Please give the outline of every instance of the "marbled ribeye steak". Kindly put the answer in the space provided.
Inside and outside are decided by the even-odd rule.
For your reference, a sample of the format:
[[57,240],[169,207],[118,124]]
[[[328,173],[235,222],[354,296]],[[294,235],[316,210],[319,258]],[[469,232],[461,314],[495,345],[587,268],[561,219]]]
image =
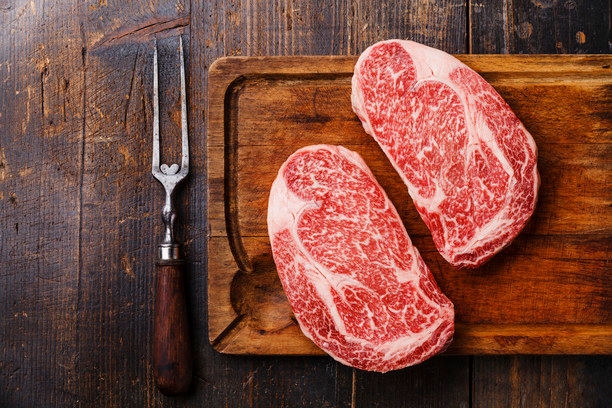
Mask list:
[[484,263],[512,241],[523,228],[534,210],[539,186],[536,145],[532,137],[497,91],[473,70],[449,54],[411,41],[387,40],[373,45],[363,52],[356,64],[352,81],[352,105],[367,132],[377,141],[407,186],[416,208],[431,232],[437,249],[448,262],[459,267],[476,267]]
[[292,154],[281,167],[270,192],[267,220],[273,255],[281,282],[303,333],[322,349],[340,362],[360,369],[383,372],[416,364],[445,349],[452,339],[454,328],[454,305],[440,290],[428,268],[410,239],[395,208],[360,156],[340,146],[317,145],[303,148]]

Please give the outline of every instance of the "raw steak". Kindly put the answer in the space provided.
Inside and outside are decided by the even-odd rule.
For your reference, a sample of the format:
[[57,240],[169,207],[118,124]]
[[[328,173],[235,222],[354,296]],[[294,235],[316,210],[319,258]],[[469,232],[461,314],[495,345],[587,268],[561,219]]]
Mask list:
[[538,191],[537,152],[534,140],[500,95],[477,73],[449,54],[411,41],[391,40],[374,44],[363,53],[356,64],[352,84],[352,104],[365,129],[379,144],[404,181],[419,213],[431,232],[437,249],[448,262],[458,267],[478,267],[510,243],[522,229],[534,210]]
[[412,244],[395,208],[359,155],[340,146],[318,145],[297,150],[282,166],[271,189],[268,211],[268,228],[275,262],[281,282],[303,333],[322,349],[340,362],[360,369],[384,372],[416,364],[441,351],[451,342],[454,329],[454,306],[440,290],[416,248]]

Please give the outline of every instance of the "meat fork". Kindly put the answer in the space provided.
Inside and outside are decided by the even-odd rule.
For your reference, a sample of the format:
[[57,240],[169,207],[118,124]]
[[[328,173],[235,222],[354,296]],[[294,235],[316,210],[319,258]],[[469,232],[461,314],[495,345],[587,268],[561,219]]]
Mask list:
[[183,260],[180,245],[176,241],[174,235],[174,224],[177,217],[173,202],[173,197],[176,186],[187,177],[189,169],[189,157],[184,63],[182,38],[179,37],[181,101],[182,158],[180,167],[176,164],[160,164],[158,72],[157,53],[157,43],[155,43],[153,62],[153,140],[152,175],[163,185],[165,192],[165,204],[162,210],[162,218],[165,228],[164,238],[158,247],[157,276],[154,320],[153,359],[154,376],[158,387],[163,394],[172,395],[186,391],[190,386],[192,370],[191,352],[183,277]]

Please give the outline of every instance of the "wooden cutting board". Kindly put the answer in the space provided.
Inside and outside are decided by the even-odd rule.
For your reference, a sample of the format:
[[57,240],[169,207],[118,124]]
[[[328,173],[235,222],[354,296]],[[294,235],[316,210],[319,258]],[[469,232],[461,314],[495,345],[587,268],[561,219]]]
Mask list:
[[608,277],[612,236],[612,197],[609,184],[612,162],[612,55],[558,56],[465,55],[457,57],[480,73],[500,92],[535,138],[539,151],[538,164],[542,181],[537,209],[528,225],[512,244],[483,266],[472,271],[452,268],[436,251],[431,236],[415,210],[405,187],[377,145],[365,132],[350,106],[350,81],[356,57],[234,57],[217,60],[209,70],[208,158],[209,213],[208,284],[209,338],[215,349],[223,353],[315,355],[323,352],[303,336],[296,323],[276,273],[267,234],[266,219],[269,188],[284,160],[299,147],[319,143],[340,144],[361,154],[397,208],[412,239],[446,295],[454,302],[456,310],[456,333],[448,354],[507,354],[512,353],[563,354],[612,354],[611,285]]

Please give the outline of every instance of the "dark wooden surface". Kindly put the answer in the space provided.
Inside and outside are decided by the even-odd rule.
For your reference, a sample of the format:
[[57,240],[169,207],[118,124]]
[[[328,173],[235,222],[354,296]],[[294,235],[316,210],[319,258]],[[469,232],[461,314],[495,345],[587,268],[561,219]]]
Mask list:
[[[0,1],[0,407],[60,406],[371,407],[611,406],[612,362],[609,356],[438,356],[416,367],[382,375],[351,370],[325,357],[254,357],[218,355],[208,343],[206,315],[206,161],[207,69],[216,58],[227,55],[354,55],[376,40],[394,37],[409,38],[455,53],[609,53],[610,4],[607,0],[381,1],[235,1],[149,2],[53,0]],[[162,189],[150,175],[152,42],[157,37],[160,50],[162,133],[166,162],[178,157],[179,114],[177,36],[182,34],[187,50],[191,154],[191,177],[177,200],[181,203],[179,237],[185,241],[190,262],[186,271],[187,295],[194,356],[194,383],[188,395],[165,398],[154,386],[151,357],[155,247],[161,235]]]

